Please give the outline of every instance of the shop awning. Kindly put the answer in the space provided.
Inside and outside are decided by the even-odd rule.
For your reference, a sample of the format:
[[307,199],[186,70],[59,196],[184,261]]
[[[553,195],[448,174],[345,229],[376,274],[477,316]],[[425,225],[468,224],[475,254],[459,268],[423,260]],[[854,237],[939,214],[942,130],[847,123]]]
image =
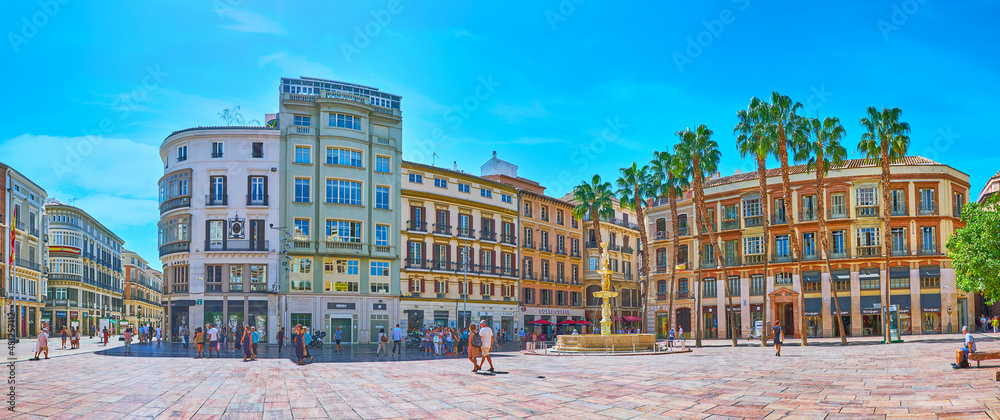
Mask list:
[[821,311],[822,305],[822,298],[804,298],[804,312],[805,316],[819,316]]
[[570,319],[556,323],[558,324],[555,325],[576,325],[577,323],[578,322]]
[[833,281],[850,281],[850,270],[833,270],[831,273]]
[[860,296],[861,311],[863,315],[876,315],[881,313],[881,296]]
[[550,321],[542,319],[538,319],[540,320],[536,320],[529,322],[525,323],[527,324],[538,325],[556,325]]
[[902,313],[909,313],[911,308],[911,296],[908,294],[904,295],[890,295],[890,305],[896,305],[899,312]]
[[577,321],[575,322],[579,325],[594,325],[590,322],[585,320],[579,320],[581,321]]
[[821,271],[803,271],[803,281],[806,283],[817,283],[821,281]]
[[889,274],[889,279],[906,279],[910,277],[910,269],[907,267],[890,267]]
[[941,298],[940,294],[920,294],[920,303],[922,308],[940,308],[941,304]]
[[[837,301],[840,307],[840,316],[849,316],[851,312],[851,296],[838,296]],[[830,306],[830,310],[831,314],[836,314],[836,307],[831,299]]]

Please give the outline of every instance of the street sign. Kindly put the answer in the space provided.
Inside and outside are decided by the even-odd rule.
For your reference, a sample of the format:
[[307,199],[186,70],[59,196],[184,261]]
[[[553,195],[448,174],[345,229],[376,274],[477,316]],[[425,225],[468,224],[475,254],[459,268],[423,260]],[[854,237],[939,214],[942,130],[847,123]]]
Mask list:
[[201,305],[203,304],[203,300],[201,299],[197,299],[196,301],[196,305]]

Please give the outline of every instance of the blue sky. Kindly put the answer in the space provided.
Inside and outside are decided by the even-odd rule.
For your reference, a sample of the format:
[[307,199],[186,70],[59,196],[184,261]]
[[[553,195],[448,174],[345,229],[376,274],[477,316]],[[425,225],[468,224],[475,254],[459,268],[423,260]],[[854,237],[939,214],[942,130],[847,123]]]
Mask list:
[[996,134],[988,128],[1000,96],[1000,30],[991,19],[1000,12],[999,3],[986,1],[764,2],[760,0],[626,3],[573,0],[509,2],[412,1],[304,2],[223,0],[198,2],[120,2],[100,5],[69,0],[15,2],[0,18],[6,42],[0,49],[7,93],[0,109],[11,121],[0,127],[0,159],[22,171],[64,202],[70,199],[112,228],[156,267],[156,180],[163,174],[157,146],[172,131],[194,126],[223,124],[216,113],[237,104],[248,120],[276,110],[279,77],[315,76],[373,86],[403,96],[404,158],[426,163],[437,153],[436,164],[476,173],[493,151],[520,166],[520,175],[540,182],[558,197],[595,172],[609,179],[632,161],[647,162],[653,151],[671,147],[677,130],[704,123],[714,130],[723,153],[721,173],[754,169],[738,156],[732,131],[737,110],[745,108],[752,96],[764,97],[777,90],[806,105],[808,114],[842,118],[852,153],[861,133],[858,121],[868,106],[900,107],[913,129],[910,151],[953,166],[970,175],[974,195],[1000,166]]

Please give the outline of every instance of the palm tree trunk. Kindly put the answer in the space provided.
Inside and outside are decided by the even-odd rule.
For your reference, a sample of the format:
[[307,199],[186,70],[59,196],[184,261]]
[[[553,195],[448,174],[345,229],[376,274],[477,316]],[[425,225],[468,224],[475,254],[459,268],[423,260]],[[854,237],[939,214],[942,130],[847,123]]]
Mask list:
[[[678,231],[679,231],[679,223],[677,211],[677,196],[673,194],[673,189],[669,194],[669,200],[672,220],[673,236],[673,253],[672,266],[668,268],[670,270],[669,301],[668,307],[670,311],[668,315],[668,325],[673,329],[674,315],[674,302],[676,271],[680,243]],[[696,344],[700,347],[700,335]],[[671,179],[673,175],[668,175]]]
[[802,346],[808,346],[806,331],[804,309],[804,279],[802,274],[801,255],[793,211],[792,200],[793,195],[790,188],[787,141],[782,128],[779,144],[779,153],[784,194],[784,204],[786,216],[786,220],[789,228],[789,240],[792,256],[797,263],[800,291],[798,295],[799,317],[799,330]]
[[592,222],[592,228],[594,232],[594,236],[596,244],[599,247],[602,242],[602,238],[600,230],[600,226],[599,215],[597,214],[597,210],[595,206],[592,205],[590,215]]
[[885,343],[891,343],[891,338],[889,332],[889,321],[886,309],[889,305],[888,284],[888,276],[890,260],[891,246],[891,230],[890,185],[890,167],[888,145],[888,139],[883,137],[881,144],[881,165],[882,169],[881,180],[883,220],[883,237],[884,269],[885,275],[880,275],[881,280],[882,298],[881,312],[883,321],[883,334]]
[[820,240],[819,244],[821,253],[824,257],[828,272],[832,295],[834,302],[836,324],[838,329],[842,345],[848,345],[843,325],[843,321],[840,314],[839,299],[836,286],[832,276],[832,267],[829,253],[828,236],[828,230],[826,225],[825,206],[825,199],[826,201],[824,180],[826,167],[825,166],[822,146],[817,151],[817,217],[820,234]]
[[[647,320],[648,312],[647,297],[649,288],[648,281],[649,276],[643,273],[648,273],[649,261],[649,247],[643,246],[640,255],[642,259],[638,273],[634,273],[640,289],[640,308],[642,316],[642,320],[640,324],[641,332],[647,332]],[[634,204],[639,227],[641,240],[644,245],[648,238],[644,221],[644,212],[640,198],[638,188],[635,188],[634,195]],[[637,246],[639,245],[637,240]]]
[[[764,287],[765,287],[762,304],[762,320],[763,324],[761,338],[761,347],[767,347],[767,333],[769,325],[767,314],[768,307],[767,302],[767,288],[769,273],[768,274],[769,250],[769,222],[768,218],[769,198],[767,193],[766,184],[767,179],[766,170],[766,157],[763,158],[758,155],[756,159],[759,184],[759,190],[762,214],[766,216],[763,217],[763,230],[764,234],[763,238],[764,260]],[[751,324],[751,328],[755,327]]]

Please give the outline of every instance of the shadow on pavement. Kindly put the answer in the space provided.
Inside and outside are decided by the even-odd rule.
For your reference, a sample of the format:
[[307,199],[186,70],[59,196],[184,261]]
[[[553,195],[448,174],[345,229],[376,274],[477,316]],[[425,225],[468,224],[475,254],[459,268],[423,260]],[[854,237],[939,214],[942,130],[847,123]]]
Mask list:
[[[314,359],[313,363],[388,362],[427,360],[467,360],[467,356],[445,356],[425,355],[420,349],[405,349],[400,356],[375,356],[377,345],[353,344],[343,346],[343,352],[335,352],[333,345],[325,345],[321,348],[309,347],[308,352]],[[157,357],[180,358],[197,358],[197,351],[194,344],[185,349],[181,343],[144,344],[132,343],[131,348],[131,353],[126,354],[124,347],[113,348],[94,352],[99,355],[121,357]],[[283,347],[279,354],[277,345],[259,345],[257,359],[283,359],[293,361],[297,361],[294,349],[287,346]],[[226,359],[243,359],[244,353],[242,349],[231,349],[224,345],[219,354],[219,358]],[[491,357],[496,358],[510,357],[518,351],[513,345],[508,345],[507,349],[491,352]],[[206,347],[205,357],[207,360],[209,353]]]

